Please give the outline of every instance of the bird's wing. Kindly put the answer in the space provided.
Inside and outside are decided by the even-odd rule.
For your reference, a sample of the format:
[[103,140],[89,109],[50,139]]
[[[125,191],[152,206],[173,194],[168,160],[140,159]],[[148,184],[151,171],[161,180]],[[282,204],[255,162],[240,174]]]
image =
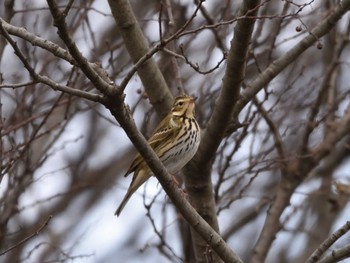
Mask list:
[[165,143],[169,143],[174,136],[177,132],[180,127],[181,127],[177,119],[172,118],[171,116],[168,116],[162,120],[156,128],[151,136],[148,141],[150,145],[155,151],[165,144]]
[[[157,152],[157,149],[162,148],[165,143],[168,143],[180,127],[180,126],[176,120],[173,120],[169,115],[163,119],[158,125],[151,136],[148,141],[153,150]],[[143,161],[143,160],[142,156],[138,153],[135,158],[125,175],[126,176],[136,170],[136,169]]]

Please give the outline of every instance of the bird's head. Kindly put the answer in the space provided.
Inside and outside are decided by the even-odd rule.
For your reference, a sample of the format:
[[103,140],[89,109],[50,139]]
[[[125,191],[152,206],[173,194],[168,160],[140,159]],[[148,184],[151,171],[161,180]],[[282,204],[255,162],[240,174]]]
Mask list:
[[195,100],[197,99],[190,96],[185,95],[181,95],[181,96],[176,97],[171,111],[174,117],[175,116],[184,116],[188,118],[193,118],[195,113],[194,108],[195,110]]

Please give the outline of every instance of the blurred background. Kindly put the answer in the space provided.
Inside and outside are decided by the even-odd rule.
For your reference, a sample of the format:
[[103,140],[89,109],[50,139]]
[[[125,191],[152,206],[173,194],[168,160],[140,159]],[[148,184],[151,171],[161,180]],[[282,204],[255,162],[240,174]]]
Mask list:
[[[150,179],[132,198],[119,218],[113,215],[129,185],[131,177],[123,178],[136,152],[122,128],[103,105],[56,91],[40,83],[34,83],[9,44],[1,36],[0,43],[0,107],[1,157],[0,212],[0,253],[15,245],[14,249],[0,256],[0,262],[178,262],[185,262],[190,255],[188,226],[167,197],[155,178]],[[292,165],[305,141],[303,135],[308,126],[311,130],[305,146],[312,148],[323,142],[327,136],[335,130],[349,104],[349,16],[347,13],[331,31],[294,61],[260,92],[239,114],[240,128],[223,139],[212,167],[212,180],[221,234],[235,252],[248,263],[281,178],[281,156],[278,151],[279,145],[283,145],[285,160]],[[269,253],[267,262],[304,262],[323,240],[348,220],[349,167],[349,137],[346,133],[337,144],[329,146],[329,154],[319,161],[295,190],[280,219],[281,228]],[[173,49],[158,52],[154,56],[173,95],[177,96],[179,80],[187,93],[198,97],[196,115],[201,128],[205,130],[221,88],[225,70],[225,62],[241,1],[206,1],[182,36],[171,42]],[[261,4],[250,47],[242,90],[276,59],[293,47],[339,5],[340,1],[266,1]],[[126,50],[106,0],[74,1],[67,17],[68,27],[82,54],[91,62],[97,63],[109,73],[109,77],[119,84],[130,70],[133,64]],[[151,47],[158,43],[161,23],[163,39],[179,28],[192,16],[199,1],[147,1],[131,1],[137,19]],[[58,83],[86,91],[96,90],[79,68],[23,38],[10,34],[37,73],[50,78]],[[0,14],[2,19],[17,27],[22,27],[32,34],[66,48],[58,36],[46,2],[37,0],[19,1],[0,0]],[[125,99],[140,130],[147,138],[159,120],[150,103],[139,78],[136,74],[127,85]],[[349,243],[350,236],[345,236],[335,244],[335,249]],[[67,5],[67,1],[56,1],[62,9]],[[311,124],[309,118],[314,111],[315,116]]]

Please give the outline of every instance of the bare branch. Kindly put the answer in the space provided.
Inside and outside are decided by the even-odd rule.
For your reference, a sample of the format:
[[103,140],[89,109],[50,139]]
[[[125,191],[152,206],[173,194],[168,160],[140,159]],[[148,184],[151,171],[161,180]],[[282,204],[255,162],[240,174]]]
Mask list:
[[87,59],[83,56],[71,37],[66,23],[65,18],[66,14],[65,14],[59,10],[57,4],[55,0],[47,0],[52,15],[54,19],[54,24],[58,29],[58,33],[61,38],[65,43],[72,56],[76,61],[82,70],[91,81],[97,89],[98,89],[105,95],[109,96],[113,96],[117,92],[117,88],[110,80],[106,81],[105,77],[97,73],[95,69],[93,69],[87,61]]
[[285,164],[286,158],[286,151],[282,141],[281,135],[280,134],[272,119],[269,117],[268,113],[261,104],[258,100],[257,98],[253,98],[253,102],[256,106],[272,132],[274,139],[276,148],[279,155],[279,158],[282,164],[282,171],[285,171],[286,168]]
[[27,242],[34,237],[39,235],[42,231],[43,230],[47,227],[53,216],[51,214],[40,227],[33,233],[16,244],[1,252],[0,251],[0,256],[3,256],[5,254]]
[[234,112],[234,116],[238,116],[239,113],[254,96],[267,84],[289,65],[306,50],[314,44],[320,38],[329,32],[334,26],[343,16],[346,12],[347,13],[350,7],[350,0],[344,0],[341,4],[337,6],[331,14],[330,14],[312,30],[310,34],[304,38],[286,53],[278,58],[256,78],[253,82],[248,85],[248,88],[243,91],[240,98],[235,106]]
[[63,85],[57,83],[53,81],[49,78],[45,76],[41,76],[35,72],[36,71],[32,68],[23,54],[16,44],[9,35],[5,28],[2,25],[2,20],[0,20],[0,30],[2,34],[7,40],[10,43],[18,57],[22,62],[34,81],[43,83],[51,87],[52,89],[62,91],[62,92],[77,96],[93,101],[97,102],[102,100],[102,96],[97,94],[95,94],[80,90],[76,89]]
[[[334,253],[332,251],[332,259],[335,260],[337,259],[337,261],[328,261],[324,259],[320,261],[319,261],[322,256],[326,251],[328,249],[338,240],[345,234],[350,230],[350,223],[348,220],[345,224],[336,231],[320,245],[318,249],[313,252],[306,262],[306,263],[310,263],[323,262],[323,263],[330,262],[336,262],[341,259],[344,259],[344,257],[338,258],[340,257],[336,257]],[[347,249],[347,256],[349,256],[349,246]],[[335,254],[343,254],[339,252]]]
[[21,27],[17,27],[8,23],[1,18],[0,17],[0,21],[2,26],[8,33],[8,34],[16,36],[25,40],[31,43],[32,45],[40,47],[48,51],[58,57],[63,59],[73,65],[76,65],[76,63],[72,56],[66,50],[62,48],[58,45],[50,41],[37,36],[27,31],[25,28]]
[[123,81],[120,86],[122,90],[124,89],[133,75],[137,71],[144,86],[151,103],[155,108],[158,114],[163,118],[168,112],[172,104],[173,100],[172,96],[162,75],[152,56],[162,48],[158,45],[150,51],[146,40],[136,19],[129,1],[125,0],[119,0],[115,1],[109,1],[112,13],[117,24],[119,30],[122,35],[124,42],[128,52],[135,64]]
[[[252,32],[254,27],[255,19],[239,20],[234,31],[234,36],[231,42],[231,46],[227,60],[227,65],[223,81],[223,85],[219,97],[216,102],[215,108],[208,122],[207,128],[202,137],[200,146],[195,156],[184,169],[185,177],[185,183],[190,199],[191,203],[210,224],[216,231],[220,231],[215,211],[215,201],[212,192],[211,174],[210,174],[212,162],[223,137],[227,126],[232,118],[232,111],[237,100],[238,100],[242,81],[244,79],[246,62],[247,55]],[[260,0],[243,1],[240,11],[240,15],[250,15],[255,16]],[[206,248],[205,244],[197,234],[192,231],[193,237],[195,238],[194,243],[195,254],[198,259],[203,257],[206,253]]]
[[233,252],[218,233],[206,222],[188,202],[187,200],[183,198],[181,192],[176,188],[174,186],[172,177],[168,173],[166,169],[145,139],[137,129],[130,115],[129,110],[123,103],[123,98],[119,98],[116,102],[116,100],[111,101],[113,105],[107,105],[113,115],[124,129],[126,133],[159,181],[165,191],[190,225],[225,262],[233,262],[242,263],[241,259]]
[[334,263],[341,262],[341,261],[350,257],[350,244],[348,244],[341,248],[333,250],[331,253],[322,259],[316,262],[321,263]]
[[[272,1],[268,0],[216,1],[141,1],[111,0],[109,5],[99,5],[99,0],[81,1],[68,0],[59,5],[57,0],[30,5],[25,1],[4,0],[0,5],[0,137],[0,161],[0,247],[4,250],[19,244],[0,258],[5,263],[26,261],[57,262],[83,257],[78,243],[99,254],[97,260],[115,257],[123,261],[139,261],[141,256],[144,260],[162,261],[162,256],[173,262],[243,262],[258,263],[275,260],[282,262],[305,262],[312,253],[320,252],[317,262],[333,262],[349,257],[349,247],[341,241],[348,233],[326,248],[321,246],[340,221],[346,221],[348,212],[350,140],[349,63],[347,57],[350,44],[350,19],[346,16],[350,0],[336,1]],[[181,184],[185,181],[188,200],[197,213],[188,204],[135,127],[133,117],[141,132],[148,135],[155,124],[154,108],[159,116],[167,113],[178,88],[196,95],[196,118],[203,131],[201,148],[196,157],[177,177]],[[129,146],[124,131],[142,153],[161,183],[155,186],[153,177],[144,189],[143,206],[138,193],[133,202],[142,204],[129,210],[130,215],[113,220],[113,212],[109,211],[106,195],[116,195],[118,200],[125,189],[121,179],[134,153]],[[109,233],[116,241],[109,251],[101,251],[97,243],[86,244],[97,231],[103,236],[106,224],[117,233]],[[51,214],[62,223],[60,229],[42,237],[43,229],[38,237],[27,240]],[[144,228],[142,209],[147,210],[151,228]],[[116,228],[126,225],[132,227],[122,235]],[[164,188],[170,199],[164,200],[158,195]],[[93,231],[88,225],[95,218],[102,224],[93,224]],[[126,98],[131,110],[124,101],[126,88],[131,89]],[[33,215],[32,220],[23,220],[27,212]],[[301,239],[305,246],[295,251]],[[239,240],[240,246],[229,248]],[[152,231],[151,238],[143,238]],[[158,189],[155,197],[153,185]],[[140,249],[148,252],[140,255]]]
[[[231,42],[231,48],[228,55],[226,72],[224,78],[222,90],[218,99],[215,110],[210,119],[206,130],[203,135],[203,139],[206,143],[200,145],[199,149],[194,159],[196,162],[198,167],[205,167],[212,162],[211,161],[224,135],[225,130],[231,118],[231,113],[238,99],[242,80],[243,80],[245,72],[245,64],[249,43],[254,25],[255,19],[246,19],[238,22],[235,28],[234,38]],[[258,5],[260,1],[249,1],[249,6],[245,1],[240,12],[242,16]],[[256,13],[248,13],[253,16]]]

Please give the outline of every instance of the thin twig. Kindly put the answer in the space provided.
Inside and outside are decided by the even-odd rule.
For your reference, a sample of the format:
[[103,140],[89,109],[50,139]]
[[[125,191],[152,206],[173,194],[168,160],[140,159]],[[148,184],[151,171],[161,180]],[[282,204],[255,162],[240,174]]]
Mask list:
[[97,72],[88,62],[88,61],[82,54],[76,45],[71,36],[68,29],[67,25],[65,21],[66,14],[60,11],[55,0],[47,0],[52,16],[54,20],[54,25],[57,27],[59,36],[66,45],[70,53],[86,76],[94,85],[98,89],[106,96],[112,96],[116,94],[119,90],[116,85],[102,74]]
[[130,70],[123,80],[119,86],[121,90],[124,90],[132,77],[145,62],[149,59],[156,53],[164,48],[167,44],[173,40],[178,38],[181,34],[188,26],[193,20],[194,18],[197,14],[202,4],[203,0],[201,0],[198,4],[195,10],[191,16],[181,28],[179,29],[172,35],[168,38],[163,40],[158,44],[151,49],[138,60]]
[[286,157],[286,152],[281,135],[279,131],[274,122],[265,109],[262,104],[258,99],[257,97],[254,97],[252,101],[257,108],[263,118],[266,122],[273,136],[275,142],[275,146],[278,153],[280,159],[283,165],[282,164],[281,169],[285,175],[286,172],[285,170],[287,165],[286,162],[285,164],[287,158]]
[[31,66],[26,58],[22,52],[19,48],[17,44],[11,37],[7,31],[3,26],[3,20],[0,19],[0,31],[1,33],[6,39],[10,44],[14,50],[15,53],[29,73],[31,77],[34,81],[43,83],[51,87],[52,89],[62,91],[62,92],[77,96],[93,101],[97,102],[102,100],[102,96],[100,95],[76,89],[63,85],[57,83],[52,80],[46,76],[42,76],[36,73],[34,69]]
[[48,226],[49,223],[53,217],[54,216],[50,215],[49,216],[45,221],[39,228],[39,229],[30,235],[11,247],[0,253],[0,257],[1,256],[18,247],[26,242],[32,238],[40,234],[41,231]]

